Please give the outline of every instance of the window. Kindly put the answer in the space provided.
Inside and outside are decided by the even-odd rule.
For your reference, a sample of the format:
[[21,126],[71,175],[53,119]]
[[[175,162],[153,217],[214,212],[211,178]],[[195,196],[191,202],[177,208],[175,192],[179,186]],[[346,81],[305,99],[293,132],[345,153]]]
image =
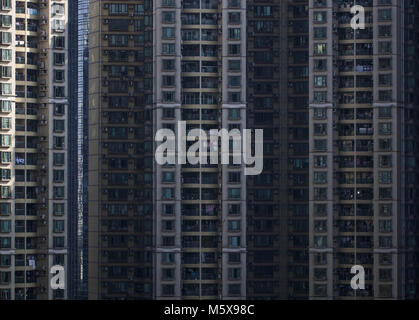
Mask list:
[[11,178],[11,173],[10,169],[0,169],[0,180],[3,181],[9,181]]
[[175,54],[175,44],[171,43],[163,43],[162,46],[163,46],[162,48],[163,54]]
[[165,39],[174,39],[175,37],[175,28],[171,27],[164,27],[162,30],[162,37]]
[[174,246],[175,244],[175,237],[171,236],[163,236],[162,239],[162,246],[168,247],[169,246]]
[[314,183],[317,184],[323,184],[327,183],[327,172],[314,172]]
[[66,238],[62,237],[54,237],[53,240],[53,244],[54,248],[63,248],[65,247],[65,243],[64,239]]
[[240,236],[230,236],[228,237],[229,241],[229,247],[231,248],[235,248],[240,246]]
[[240,280],[241,278],[241,268],[228,268],[228,279],[232,281],[236,280]]
[[54,81],[57,82],[61,82],[65,81],[65,71],[63,70],[59,70],[55,69],[54,72]]
[[174,205],[172,204],[162,204],[162,213],[166,215],[173,215],[174,213]]
[[11,8],[11,0],[1,0],[1,10],[10,10]]
[[228,208],[228,214],[231,215],[240,215],[241,213],[241,208],[240,204],[230,204]]
[[0,257],[0,267],[9,267],[11,264],[11,255],[1,254]]
[[163,91],[163,102],[168,103],[170,103],[175,101],[175,92],[173,91]]
[[163,67],[162,65],[163,71],[174,71],[175,69],[175,60],[173,59],[163,59]]
[[173,11],[164,11],[162,14],[162,23],[169,24],[175,23],[175,12]]
[[10,249],[11,247],[11,238],[9,237],[0,237],[0,249]]
[[382,37],[391,37],[392,33],[391,25],[382,25],[378,27],[379,36]]
[[53,173],[53,178],[54,182],[64,182],[64,170],[54,170]]
[[54,104],[54,115],[59,116],[66,114],[65,113],[65,105],[63,104]]
[[392,246],[392,237],[390,236],[380,236],[379,239],[379,247],[382,248],[391,248]]
[[170,76],[164,75],[162,78],[163,86],[175,86],[175,76]]
[[230,60],[229,59],[228,64],[229,71],[241,71],[241,61],[239,60]]
[[326,71],[327,69],[327,60],[325,59],[314,59],[314,71]]
[[326,47],[327,49],[327,44],[323,43],[315,43],[314,46],[314,55],[325,55],[327,54]]
[[[172,284],[163,284],[162,287],[162,295],[165,296],[174,296],[175,292],[175,286]],[[163,269],[166,270],[172,270],[170,269]]]
[[11,145],[11,135],[0,135],[1,141],[1,146],[4,147],[10,147]]
[[321,249],[322,248],[326,248],[327,244],[327,236],[314,236],[314,247],[317,248]]
[[327,76],[314,76],[314,86],[317,87],[326,87],[327,83]]
[[3,216],[7,216],[11,214],[11,204],[9,203],[0,203],[0,215]]
[[12,53],[10,49],[0,49],[0,61],[5,62],[10,62],[12,58]]
[[392,220],[380,220],[379,223],[379,231],[382,233],[392,232]]
[[162,198],[165,199],[173,199],[174,197],[174,189],[172,188],[162,188]]
[[228,195],[229,199],[240,199],[241,195],[241,188],[229,188],[228,191]]
[[2,164],[6,164],[11,162],[11,153],[9,152],[1,152],[0,154],[1,158],[1,160],[0,158]]
[[232,44],[228,45],[228,54],[231,55],[240,55],[241,51],[241,49],[240,51],[241,47],[240,44]]
[[320,201],[324,201],[327,200],[327,188],[314,188],[314,200]]
[[313,14],[313,21],[316,23],[323,23],[327,22],[327,12],[325,11],[315,11]]
[[241,22],[241,12],[229,12],[228,16],[228,20],[229,24],[240,24]]
[[323,27],[315,27],[314,30],[314,38],[317,39],[322,39],[327,37],[327,28]]
[[61,49],[65,48],[65,37],[63,36],[54,36],[53,39],[54,48],[57,49]]
[[379,179],[380,183],[383,183],[388,184],[392,183],[392,171],[383,171],[379,172]]
[[0,220],[0,233],[7,233],[11,232],[11,221],[9,220]]
[[241,257],[240,253],[236,252],[234,253],[228,253],[228,262],[232,264],[235,263],[240,263],[241,259]]
[[54,120],[54,132],[64,132],[64,128],[65,124],[64,120]]
[[320,120],[327,119],[327,109],[325,108],[314,108],[314,119]]
[[0,31],[0,44],[11,44],[12,42],[12,34],[10,32],[6,32]]
[[229,172],[228,175],[228,182],[231,183],[240,183],[241,173],[239,172]]
[[64,215],[64,203],[54,203],[53,206],[53,212],[54,216],[60,216]]
[[379,199],[382,200],[391,200],[392,198],[392,188],[379,188]]
[[325,103],[327,100],[327,92],[325,91],[315,91],[314,94],[314,102],[317,103]]
[[55,98],[64,98],[65,96],[65,87],[63,86],[54,86],[54,94]]
[[8,113],[11,112],[11,105],[12,105],[11,101],[3,100],[2,101],[1,99],[0,104],[1,109],[0,112]]
[[175,178],[175,172],[171,171],[166,171],[162,173],[162,182],[174,182]]
[[53,189],[53,193],[54,199],[63,199],[64,197],[64,187],[54,187]]
[[54,53],[54,65],[60,65],[60,66],[64,65],[65,61],[65,54],[63,53],[56,53],[58,52]]
[[112,15],[127,15],[128,13],[128,4],[109,4],[109,14]]
[[379,156],[379,164],[381,168],[391,168],[392,166],[392,156],[390,155],[382,155],[384,156]]
[[12,93],[12,88],[11,84],[7,83],[1,83],[0,90],[0,94],[5,95],[11,95]]
[[241,85],[241,77],[239,76],[229,76],[228,79],[228,83],[230,88],[233,87],[240,87]]
[[378,20],[381,21],[391,21],[392,19],[392,9],[379,9],[378,12]]
[[390,135],[392,132],[392,124],[390,123],[380,123],[379,126],[379,134],[382,135]]
[[11,78],[12,74],[12,70],[10,66],[1,66],[0,71],[0,77],[3,78]]
[[53,225],[54,233],[60,233],[64,232],[64,227],[65,223],[64,220],[54,220]]
[[175,231],[175,220],[162,220],[162,231],[165,232],[170,232]]
[[240,295],[241,293],[241,285],[239,284],[229,284],[228,287],[228,294],[231,295]]
[[0,123],[1,129],[11,129],[11,118],[2,117]]
[[59,149],[65,148],[64,147],[64,143],[65,137],[54,136],[53,138],[54,148]]
[[169,264],[174,263],[175,259],[174,253],[164,252],[162,254],[162,264]]
[[59,166],[64,165],[65,157],[64,158],[64,153],[54,153],[54,164],[55,166]]
[[228,223],[228,228],[229,232],[237,232],[241,230],[241,221],[239,220],[229,220]]
[[241,38],[241,29],[239,28],[229,28],[229,39],[232,40],[240,40]]
[[241,6],[241,0],[228,0],[228,8],[240,8]]
[[381,54],[391,54],[392,52],[392,42],[390,41],[380,41],[378,44],[378,52]]
[[241,101],[241,92],[228,92],[228,102],[231,103],[240,103]]
[[315,139],[314,142],[314,150],[317,151],[326,151],[327,149],[327,140],[325,139]]

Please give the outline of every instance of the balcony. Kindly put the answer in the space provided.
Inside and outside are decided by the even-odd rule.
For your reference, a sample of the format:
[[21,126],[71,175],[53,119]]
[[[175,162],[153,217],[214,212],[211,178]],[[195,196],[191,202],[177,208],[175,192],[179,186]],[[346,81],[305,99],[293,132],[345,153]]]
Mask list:
[[370,152],[374,150],[374,142],[371,140],[357,140],[356,143],[356,151],[361,152]]
[[358,156],[356,162],[357,167],[360,168],[373,168],[373,166],[374,162],[372,157],[362,156]]
[[25,81],[25,77],[23,73],[20,73],[16,72],[15,76],[15,80],[18,81]]
[[218,221],[216,220],[202,220],[201,225],[201,231],[204,232],[217,232],[218,230]]
[[185,232],[198,232],[200,231],[199,220],[183,220],[182,225],[182,231]]
[[198,264],[200,263],[199,254],[200,253],[183,253],[182,256],[182,264]]
[[182,247],[185,248],[199,248],[200,244],[199,239],[199,237],[195,236],[184,236],[182,239]]
[[370,104],[374,101],[373,100],[372,92],[367,92],[359,91],[358,93],[357,91],[356,103],[359,104]]
[[182,215],[189,216],[199,216],[199,209],[198,205],[194,205],[184,204],[182,206],[181,212],[182,210]]
[[199,200],[199,189],[184,188],[183,190],[182,188],[182,196],[181,194],[182,200]]
[[185,280],[199,280],[200,276],[200,270],[197,268],[183,268],[182,275],[182,279]]
[[204,25],[216,25],[218,20],[217,18],[217,14],[215,13],[202,13],[201,20],[201,24]]
[[184,284],[182,290],[182,295],[185,296],[199,296],[199,284]]
[[16,6],[15,10],[17,14],[25,14],[25,8],[23,3],[22,2],[23,6]]
[[25,58],[21,56],[16,55],[15,63],[18,64],[25,64]]
[[[216,280],[218,277],[218,269],[210,268],[202,268],[202,275],[201,273],[202,280]],[[202,294],[205,295],[214,295],[211,293],[209,294]]]

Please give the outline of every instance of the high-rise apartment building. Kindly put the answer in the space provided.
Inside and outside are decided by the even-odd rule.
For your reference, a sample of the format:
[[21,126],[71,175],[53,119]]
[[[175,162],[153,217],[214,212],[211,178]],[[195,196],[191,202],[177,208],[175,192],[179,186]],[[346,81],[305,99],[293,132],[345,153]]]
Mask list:
[[[155,297],[220,298],[245,297],[246,195],[244,168],[239,165],[203,164],[191,164],[186,162],[173,166],[156,166],[154,179],[155,203],[154,238],[156,242],[155,271]],[[241,1],[188,0],[184,1],[162,1],[155,3],[155,18],[156,31],[154,35],[155,47],[155,73],[161,73],[161,77],[156,77],[154,89],[155,107],[154,117],[155,129],[168,128],[178,131],[177,124],[185,120],[186,132],[195,129],[203,130],[209,138],[211,129],[244,129],[246,122],[246,81],[245,77],[246,27],[246,3]],[[208,144],[207,153],[218,153],[218,145]],[[187,148],[195,142],[189,141]]]
[[87,197],[88,137],[88,34],[89,0],[80,0],[69,2],[69,21],[68,26],[70,43],[78,45],[69,45],[69,65],[72,66],[68,76],[69,94],[68,140],[69,149],[68,156],[69,165],[68,176],[68,209],[69,221],[68,236],[69,258],[67,274],[68,284],[68,298],[73,299],[87,299],[87,251],[88,247],[87,238],[87,210],[88,206]]
[[[418,36],[413,24],[418,20],[418,6],[415,1],[377,0],[351,1],[314,0],[272,1],[216,0],[183,0],[131,1],[91,0],[90,4],[89,81],[89,298],[98,299],[217,299],[364,299],[381,298],[400,299],[417,297],[418,262],[417,243],[418,225],[416,211],[418,207],[417,161],[418,109],[417,70]],[[208,137],[211,129],[264,129],[264,171],[258,176],[244,176],[244,165],[175,163],[158,166],[154,158],[156,149],[155,134],[160,129],[181,130],[180,121],[185,121],[185,130],[202,130]],[[351,267],[362,264],[366,272],[366,290],[355,291],[350,288]],[[365,28],[355,30],[351,25],[353,5],[363,6],[366,15]],[[207,143],[207,154],[220,153],[220,147]],[[195,141],[186,141],[187,149]]]
[[49,271],[53,265],[61,265],[67,268],[67,178],[67,94],[68,58],[67,1],[62,0],[50,1],[23,1],[1,0],[0,5],[0,87],[1,119],[0,168],[1,172],[0,185],[1,190],[0,201],[0,299],[44,299],[67,298],[67,290],[52,290],[50,284],[51,275]]
[[308,19],[308,1],[276,1],[247,1],[247,12],[247,83],[248,87],[247,124],[248,128],[264,128],[264,169],[261,175],[248,177],[247,194],[247,251],[248,255],[247,280],[247,297],[254,299],[304,299],[308,297],[308,183]]
[[[178,121],[185,121],[186,130],[201,129],[208,135],[210,129],[229,128],[244,129],[246,124],[246,3],[242,1],[146,1],[132,2],[92,1],[90,23],[90,82],[89,229],[89,294],[97,299],[118,296],[167,298],[212,298],[245,297],[246,261],[246,190],[244,168],[239,165],[196,165],[188,163],[159,166],[154,161],[154,135],[157,130],[165,128],[177,131]],[[218,152],[216,146],[208,146],[208,152]]]
[[103,299],[120,298],[152,298],[153,294],[152,278],[153,248],[155,240],[153,236],[153,187],[154,183],[153,122],[153,1],[99,1],[90,1],[89,34],[89,167],[88,242],[89,240],[88,267],[89,298]]
[[[310,0],[309,5],[310,44],[309,48],[310,146],[310,298],[330,299],[379,298],[405,299],[417,295],[417,219],[413,213],[417,208],[418,195],[417,184],[417,144],[413,141],[417,135],[417,126],[414,122],[418,111],[417,78],[413,71],[418,69],[414,57],[418,50],[417,35],[414,30],[414,24],[418,17],[417,3],[413,1],[379,0],[348,1]],[[365,269],[366,279],[365,290],[353,291],[349,283],[353,275],[349,272],[354,265],[362,265]],[[355,4],[365,8],[365,28],[354,29],[351,25],[354,14],[350,10]]]

